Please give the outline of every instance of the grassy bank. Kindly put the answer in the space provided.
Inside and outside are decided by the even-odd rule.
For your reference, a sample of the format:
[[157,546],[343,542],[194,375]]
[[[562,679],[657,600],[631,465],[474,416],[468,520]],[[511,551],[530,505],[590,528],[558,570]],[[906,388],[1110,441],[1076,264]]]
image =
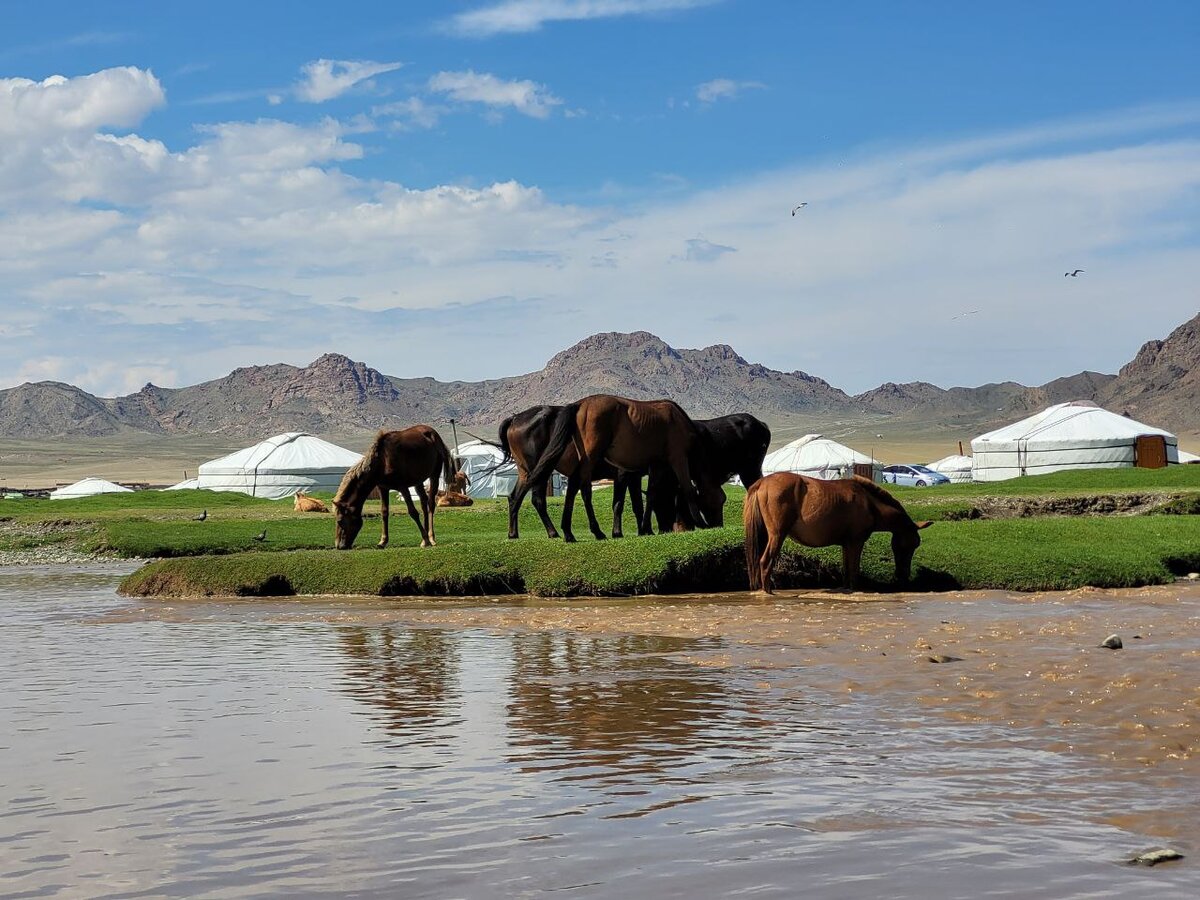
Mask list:
[[[289,553],[247,553],[152,562],[126,580],[121,590],[136,595],[254,595],[333,594],[414,595],[533,593],[544,596],[639,594],[746,589],[741,528],[731,526],[724,529],[571,545],[536,537],[515,543],[500,539],[444,543],[433,549],[302,550]],[[1181,573],[1200,569],[1200,523],[1189,517],[1150,516],[1134,518],[1043,518],[939,523],[923,532],[924,541],[917,555],[912,589],[992,588],[1018,590],[1068,589],[1082,586],[1121,587],[1168,582]],[[837,585],[840,567],[838,549],[809,550],[789,544],[778,573],[780,587]],[[893,589],[889,536],[875,535],[864,553],[863,568],[867,588]]]
[[[123,589],[133,594],[471,594],[612,595],[745,588],[740,521],[742,491],[730,489],[726,529],[597,543],[588,535],[582,512],[577,507],[577,546],[549,540],[528,503],[522,512],[520,542],[508,542],[505,501],[484,501],[467,508],[438,510],[438,548],[422,550],[402,503],[393,507],[391,548],[374,550],[379,533],[378,503],[370,504],[357,550],[341,553],[332,550],[333,523],[330,515],[294,513],[290,501],[256,500],[243,495],[202,492],[140,492],[67,501],[0,501],[0,548],[70,545],[94,554],[159,559],[128,579]],[[1151,511],[1195,513],[1200,495],[1200,467],[1178,467],[1160,471],[1122,470],[1066,473],[997,484],[892,489],[916,518],[934,519],[916,559],[915,589],[992,588],[1027,590],[1162,583],[1178,572],[1200,570],[1200,521],[1193,515],[1081,516],[1043,515],[1065,498],[1105,512],[1105,503],[1136,495],[1152,498]],[[806,551],[789,544],[780,571],[780,586],[835,585],[840,575],[839,550]],[[868,586],[891,587],[892,567],[886,535],[875,537],[863,558]],[[603,526],[609,529],[609,494],[599,490],[596,507]],[[1011,503],[1002,519],[980,512]],[[562,501],[552,500],[550,513],[557,522]],[[204,508],[209,516],[203,523],[192,520]],[[267,541],[252,540],[265,528]]]

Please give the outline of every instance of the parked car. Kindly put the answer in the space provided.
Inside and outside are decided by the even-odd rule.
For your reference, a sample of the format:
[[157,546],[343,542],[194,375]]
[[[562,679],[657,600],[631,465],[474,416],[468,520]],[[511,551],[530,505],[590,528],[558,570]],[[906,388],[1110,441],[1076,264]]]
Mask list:
[[922,487],[950,483],[950,478],[923,465],[891,465],[884,467],[882,472],[884,483]]

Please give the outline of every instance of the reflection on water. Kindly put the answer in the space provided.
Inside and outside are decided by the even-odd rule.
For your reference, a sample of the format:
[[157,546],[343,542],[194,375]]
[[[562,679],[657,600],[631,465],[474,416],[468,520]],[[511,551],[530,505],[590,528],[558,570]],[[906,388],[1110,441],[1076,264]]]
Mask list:
[[[0,569],[0,896],[302,896],[356,893],[409,897],[523,897],[564,892],[593,897],[762,895],[783,897],[1118,896],[1192,897],[1196,895],[1195,680],[1200,594],[1064,598],[914,598],[902,603],[676,603],[463,606],[285,601],[136,604],[115,596],[116,569]],[[1118,865],[1120,857],[1167,840],[1190,858],[1147,871]],[[1110,625],[1139,632],[1143,646],[1112,655],[1075,638]],[[951,666],[926,663],[927,646],[977,654]]]

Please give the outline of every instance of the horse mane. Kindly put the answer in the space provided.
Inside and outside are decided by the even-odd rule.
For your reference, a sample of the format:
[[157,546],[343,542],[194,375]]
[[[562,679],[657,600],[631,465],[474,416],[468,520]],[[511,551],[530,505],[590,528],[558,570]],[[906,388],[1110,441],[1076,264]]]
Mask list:
[[348,487],[371,473],[377,466],[383,453],[383,444],[387,431],[381,429],[377,434],[371,445],[359,461],[347,470],[333,499],[335,503],[340,501]]

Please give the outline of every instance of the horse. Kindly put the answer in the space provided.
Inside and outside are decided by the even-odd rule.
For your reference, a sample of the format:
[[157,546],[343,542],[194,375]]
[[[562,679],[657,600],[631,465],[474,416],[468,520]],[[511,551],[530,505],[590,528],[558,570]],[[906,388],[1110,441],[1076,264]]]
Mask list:
[[[379,488],[382,528],[379,548],[386,547],[389,539],[389,491],[395,489],[403,496],[410,515],[421,532],[421,547],[436,545],[433,520],[440,473],[449,482],[453,476],[453,463],[449,450],[436,430],[427,425],[418,425],[398,431],[381,431],[360,461],[347,471],[333,500],[336,518],[335,547],[340,550],[351,548],[362,526],[362,511],[365,500],[374,489]],[[424,523],[414,506],[408,487],[415,487],[421,503]],[[430,480],[430,492],[426,492],[424,481]]]
[[[698,433],[698,440],[689,458],[692,471],[699,474],[696,484],[704,486],[700,499],[701,510],[708,525],[718,527],[723,526],[723,506],[726,498],[720,486],[736,474],[747,489],[762,478],[762,464],[771,440],[771,432],[766,424],[749,413],[735,413],[710,419],[694,420]],[[685,511],[677,502],[678,496],[677,485],[670,470],[660,467],[651,473],[646,504],[647,509],[640,533],[650,533],[651,513],[657,517],[660,532],[671,530],[685,519]]]
[[470,483],[470,479],[466,472],[461,470],[461,468],[457,468],[447,487],[447,491],[462,494],[466,494]]
[[592,534],[599,540],[605,539],[592,507],[591,486],[597,466],[606,463],[625,472],[643,472],[658,464],[669,466],[674,475],[692,521],[702,526],[706,524],[699,508],[699,496],[689,465],[689,455],[697,438],[697,429],[684,410],[672,400],[640,401],[608,395],[594,395],[561,407],[555,415],[549,440],[529,471],[529,481],[535,485],[548,477],[572,442],[580,459],[576,470],[569,476],[562,521],[564,541],[574,542],[571,523],[575,492],[582,494]]
[[294,496],[294,511],[301,512],[315,512],[328,513],[329,509],[323,501],[319,499],[307,496],[303,491],[298,491]]
[[[496,446],[505,454],[503,462],[514,461],[518,471],[518,481],[509,497],[509,539],[518,539],[518,512],[526,494],[531,493],[531,501],[551,539],[559,536],[548,514],[545,500],[549,484],[550,472],[537,484],[529,479],[530,470],[549,440],[554,422],[563,406],[539,405],[504,419],[498,429],[499,442]],[[621,472],[603,462],[592,471],[595,479],[613,479],[613,538],[622,538],[622,520],[625,495],[629,491],[635,517],[640,526],[643,519],[642,495],[640,488],[641,473]],[[578,466],[578,457],[573,445],[568,445],[554,468],[569,478]]]
[[862,476],[826,481],[780,471],[762,478],[747,493],[743,511],[746,562],[751,589],[770,594],[772,572],[787,536],[808,547],[841,545],[843,554],[843,586],[852,591],[858,578],[863,545],[874,531],[891,531],[897,581],[906,582],[910,579],[912,558],[921,541],[919,532],[932,522],[914,522],[898,501],[887,491]]

